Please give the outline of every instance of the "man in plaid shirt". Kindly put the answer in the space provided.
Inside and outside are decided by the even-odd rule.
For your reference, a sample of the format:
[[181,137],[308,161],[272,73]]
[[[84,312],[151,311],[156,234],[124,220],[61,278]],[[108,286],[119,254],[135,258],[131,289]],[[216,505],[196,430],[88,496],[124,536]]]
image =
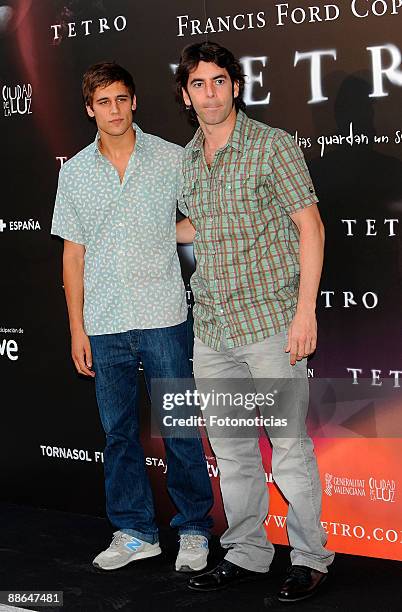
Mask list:
[[[176,72],[177,91],[191,118],[198,122],[199,128],[185,150],[183,162],[183,188],[179,198],[179,209],[188,217],[177,225],[178,242],[193,242],[197,266],[191,284],[195,299],[194,316],[194,372],[199,392],[211,390],[211,384],[222,389],[225,382],[241,379],[258,391],[272,389],[275,381],[288,381],[280,387],[286,391],[278,416],[289,416],[287,433],[274,432],[281,419],[274,419],[266,430],[271,440],[273,477],[289,504],[287,523],[292,565],[278,595],[281,601],[298,601],[314,594],[324,581],[334,555],[325,548],[326,537],[320,522],[322,490],[312,442],[306,431],[305,422],[308,407],[307,358],[316,348],[317,329],[315,307],[323,259],[324,232],[317,206],[317,198],[301,151],[288,133],[247,118],[242,98],[244,79],[240,66],[230,51],[215,43],[205,42],[185,47]],[[209,406],[204,409],[209,437],[220,471],[221,488],[228,528],[221,538],[221,545],[228,550],[224,560],[213,570],[191,579],[189,585],[194,590],[214,590],[242,580],[266,575],[275,550],[267,538],[264,523],[268,507],[268,496],[257,434],[221,433],[213,425]],[[216,415],[241,416],[241,408],[220,409]],[[265,415],[264,408],[259,407],[260,415]]]

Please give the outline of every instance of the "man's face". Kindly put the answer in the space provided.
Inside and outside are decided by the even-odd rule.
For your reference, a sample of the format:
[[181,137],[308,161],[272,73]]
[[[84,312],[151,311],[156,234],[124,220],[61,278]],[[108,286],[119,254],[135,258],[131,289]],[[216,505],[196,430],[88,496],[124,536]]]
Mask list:
[[192,105],[200,121],[207,125],[216,125],[224,122],[234,110],[233,101],[233,97],[237,98],[239,91],[238,82],[234,82],[233,89],[231,80],[227,70],[216,65],[216,63],[200,61],[198,65],[189,75],[187,86],[187,90],[182,89],[183,98],[186,105]]
[[121,82],[115,82],[106,87],[100,87],[96,88],[93,97],[92,107],[86,106],[87,113],[90,117],[95,119],[98,129],[112,136],[121,136],[132,126],[132,113],[136,108],[136,96],[131,100],[130,94],[126,86]]

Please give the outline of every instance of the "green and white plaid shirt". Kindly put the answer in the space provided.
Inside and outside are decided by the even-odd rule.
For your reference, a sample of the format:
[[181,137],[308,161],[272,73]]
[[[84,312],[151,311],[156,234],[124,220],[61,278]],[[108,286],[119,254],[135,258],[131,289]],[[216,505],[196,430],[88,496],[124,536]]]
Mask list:
[[218,350],[223,336],[230,348],[259,341],[286,328],[293,318],[297,302],[299,282],[299,237],[297,228],[288,215],[318,202],[302,151],[288,133],[250,119],[239,110],[234,130],[227,144],[217,151],[210,169],[206,163],[203,150],[204,137],[200,128],[186,148],[183,161],[183,186],[179,206],[181,211],[190,218],[196,230],[194,249],[197,265],[191,284],[195,299],[194,316],[195,335],[213,349]]

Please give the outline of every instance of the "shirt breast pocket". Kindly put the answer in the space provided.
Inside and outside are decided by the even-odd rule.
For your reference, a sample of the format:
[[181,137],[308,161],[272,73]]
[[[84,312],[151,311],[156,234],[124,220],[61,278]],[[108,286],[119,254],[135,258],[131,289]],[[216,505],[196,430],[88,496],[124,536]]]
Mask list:
[[198,177],[185,182],[183,186],[183,199],[188,211],[190,219],[196,219],[209,213],[207,194],[202,191]]
[[221,203],[222,211],[238,215],[255,213],[262,209],[266,195],[263,176],[246,172],[242,172],[225,175],[221,180]]

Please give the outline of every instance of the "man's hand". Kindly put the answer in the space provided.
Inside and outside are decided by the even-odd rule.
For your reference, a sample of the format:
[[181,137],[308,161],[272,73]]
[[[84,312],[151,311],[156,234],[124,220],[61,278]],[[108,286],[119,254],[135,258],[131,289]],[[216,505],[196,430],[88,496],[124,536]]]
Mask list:
[[72,332],[72,339],[71,348],[72,358],[78,373],[86,376],[95,377],[95,372],[91,371],[92,365],[92,356],[90,342],[88,337],[83,330]]
[[317,337],[317,325],[315,313],[314,311],[306,313],[302,312],[297,312],[289,328],[288,337],[288,343],[284,351],[290,353],[290,363],[292,366],[302,359],[313,353],[316,349]]

